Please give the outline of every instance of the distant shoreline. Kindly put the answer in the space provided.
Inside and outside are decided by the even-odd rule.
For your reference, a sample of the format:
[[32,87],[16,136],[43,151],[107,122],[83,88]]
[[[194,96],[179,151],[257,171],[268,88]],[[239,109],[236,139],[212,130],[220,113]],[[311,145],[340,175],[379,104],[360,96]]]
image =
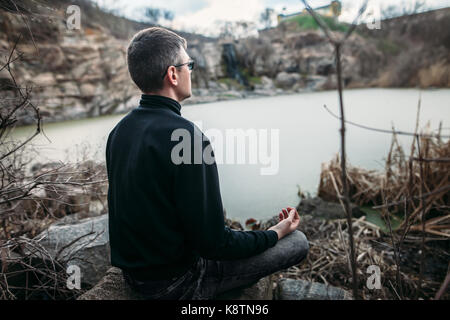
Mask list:
[[[336,90],[332,89],[328,90],[310,90],[306,89],[297,91],[277,89],[269,92],[242,90],[241,91],[235,90],[222,91],[210,90],[214,92],[214,94],[207,97],[197,96],[193,93],[192,97],[181,103],[182,107],[187,107],[225,101],[234,101],[252,99],[256,99],[272,97],[287,96],[308,93],[320,93],[334,91],[338,94]],[[51,119],[44,116],[42,121],[44,124],[50,124],[84,120],[100,118],[110,116],[125,115],[139,105],[140,94],[131,99],[136,103],[128,103],[129,107],[128,109],[123,109],[115,112],[91,117],[82,115],[78,117],[69,117],[57,119]],[[377,89],[382,90],[406,90],[435,91],[441,91],[450,90],[450,88],[440,88],[436,87],[426,88],[417,88],[413,87],[409,88],[405,88],[401,87],[397,88],[367,87],[365,88],[351,88],[345,89],[344,94],[348,91],[359,90],[373,90]],[[35,126],[35,123],[22,122],[20,118],[16,127],[19,128]]]

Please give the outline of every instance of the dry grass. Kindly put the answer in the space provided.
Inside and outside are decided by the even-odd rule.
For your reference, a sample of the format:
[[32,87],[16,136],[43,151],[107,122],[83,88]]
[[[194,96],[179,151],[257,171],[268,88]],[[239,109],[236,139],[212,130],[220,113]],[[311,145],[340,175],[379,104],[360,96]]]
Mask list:
[[[347,171],[349,182],[351,201],[361,206],[368,205],[378,209],[388,226],[393,217],[403,213],[402,222],[396,231],[391,229],[387,231],[368,221],[366,216],[352,220],[358,269],[359,284],[358,289],[363,299],[434,299],[448,272],[450,225],[449,202],[450,142],[441,138],[440,129],[437,135],[421,136],[418,150],[416,144],[412,144],[409,157],[405,157],[405,153],[394,134],[384,173],[348,166]],[[302,279],[340,287],[350,291],[352,287],[347,226],[346,219],[324,220],[308,215],[304,215],[299,229],[304,232],[310,242],[310,249],[307,259],[299,265],[278,273],[278,277],[285,277]],[[318,196],[328,201],[338,202],[342,200],[336,194],[342,194],[341,167],[338,156],[322,167]],[[379,266],[381,273],[381,289],[368,289],[367,280],[371,274],[366,269],[372,265]],[[262,226],[264,230],[277,222],[275,218]],[[440,299],[450,299],[448,289]],[[416,161],[420,159],[436,159],[440,161]],[[425,193],[424,202],[419,198]],[[424,212],[424,225],[421,219]]]
[[[327,221],[309,216],[303,216],[300,230],[304,232],[310,242],[310,249],[307,259],[300,264],[276,274],[280,278],[288,278],[301,279],[339,287],[351,291],[352,287],[350,263],[348,257],[348,237],[346,219],[331,220]],[[364,299],[400,299],[399,286],[396,279],[397,269],[394,256],[394,252],[389,237],[383,235],[378,227],[365,221],[365,217],[353,220],[354,239],[357,257],[360,296]],[[418,286],[419,270],[419,262],[416,242],[408,242],[403,247],[404,254],[401,274],[403,294],[403,299],[415,299],[419,290],[419,298],[432,299],[438,290],[445,275],[435,275],[427,273],[420,290]],[[381,289],[370,289],[366,285],[371,273],[367,273],[368,267],[374,264],[380,268],[381,276]],[[448,261],[449,255],[442,250],[434,248],[433,255],[444,255]],[[445,299],[450,298],[449,294],[441,298]]]
[[419,86],[423,88],[432,87],[450,87],[450,64],[445,61],[441,61],[434,64],[427,68],[422,68],[418,73],[418,82]]
[[[20,170],[15,171],[15,180],[10,189],[18,189],[14,194],[21,195],[26,186],[37,184],[30,192],[16,201],[11,201],[0,205],[1,212],[0,217],[0,243],[23,236],[32,238],[44,230],[52,223],[68,215],[77,214],[80,219],[92,215],[92,211],[106,212],[106,195],[107,189],[105,165],[89,161],[85,161],[74,164],[53,163],[42,165],[35,165],[31,170],[31,174],[25,173],[25,168],[21,165]],[[93,208],[98,204],[100,208]]]
[[[403,220],[401,228],[409,228],[409,231],[422,231],[421,218],[423,204],[425,208],[425,230],[429,235],[450,238],[449,176],[450,172],[450,140],[443,140],[439,133],[434,136],[421,136],[420,141],[420,154],[416,144],[412,144],[409,157],[406,157],[403,148],[398,142],[396,135],[393,136],[391,147],[385,165],[385,171],[381,172],[349,166],[347,174],[350,186],[350,193],[351,201],[361,206],[370,205],[377,209],[381,209],[384,216],[395,214],[402,216]],[[318,196],[328,201],[339,202],[336,190],[342,191],[341,170],[339,156],[328,163],[322,165],[322,169],[318,192]],[[424,201],[420,200],[422,193],[421,187],[423,182],[424,188]],[[421,175],[421,163],[423,171]],[[387,204],[396,204],[387,206]]]

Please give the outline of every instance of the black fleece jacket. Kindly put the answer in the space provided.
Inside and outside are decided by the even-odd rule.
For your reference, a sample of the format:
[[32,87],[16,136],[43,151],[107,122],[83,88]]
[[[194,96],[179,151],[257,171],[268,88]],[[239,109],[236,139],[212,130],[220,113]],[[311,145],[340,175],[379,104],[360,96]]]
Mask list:
[[[109,183],[108,196],[109,218],[109,233],[112,265],[125,270],[138,279],[169,279],[183,274],[201,257],[214,260],[233,260],[245,258],[258,254],[275,245],[278,238],[275,231],[234,231],[225,226],[216,162],[194,159],[195,150],[202,152],[206,147],[214,157],[209,141],[195,124],[181,116],[181,105],[176,101],[167,97],[151,95],[142,95],[140,105],[123,118],[114,128],[109,135],[106,149],[106,161]],[[191,157],[191,163],[174,163],[171,156],[174,150],[175,155]],[[184,129],[184,133],[189,133],[189,139],[184,136],[172,135],[176,129]],[[187,148],[180,150],[181,142],[186,143]]]

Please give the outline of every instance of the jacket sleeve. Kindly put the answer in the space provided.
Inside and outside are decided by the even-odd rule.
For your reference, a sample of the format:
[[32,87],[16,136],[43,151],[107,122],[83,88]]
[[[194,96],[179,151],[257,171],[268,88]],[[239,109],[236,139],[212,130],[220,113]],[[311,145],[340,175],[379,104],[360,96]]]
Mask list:
[[[225,226],[223,212],[218,173],[213,151],[209,140],[194,124],[192,130],[190,128],[190,163],[174,164],[174,194],[177,212],[181,220],[187,243],[193,251],[202,257],[213,260],[232,260],[246,258],[262,252],[276,244],[278,237],[275,231],[235,231]],[[199,153],[205,153],[206,157],[199,157]],[[209,154],[210,158],[205,161]],[[193,155],[197,151],[197,156]],[[188,150],[184,149],[182,153]]]

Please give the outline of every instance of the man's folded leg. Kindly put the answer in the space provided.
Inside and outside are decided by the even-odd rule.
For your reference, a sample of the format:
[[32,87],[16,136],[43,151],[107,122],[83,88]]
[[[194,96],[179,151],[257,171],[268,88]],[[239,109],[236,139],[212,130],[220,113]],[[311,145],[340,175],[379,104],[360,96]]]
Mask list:
[[219,261],[205,260],[205,273],[201,283],[201,295],[205,298],[212,298],[220,294],[233,289],[249,285],[256,282],[260,279],[276,272],[296,265],[305,259],[309,250],[309,244],[305,235],[300,231],[296,230],[278,241],[276,245],[260,254],[249,258],[231,261]]

